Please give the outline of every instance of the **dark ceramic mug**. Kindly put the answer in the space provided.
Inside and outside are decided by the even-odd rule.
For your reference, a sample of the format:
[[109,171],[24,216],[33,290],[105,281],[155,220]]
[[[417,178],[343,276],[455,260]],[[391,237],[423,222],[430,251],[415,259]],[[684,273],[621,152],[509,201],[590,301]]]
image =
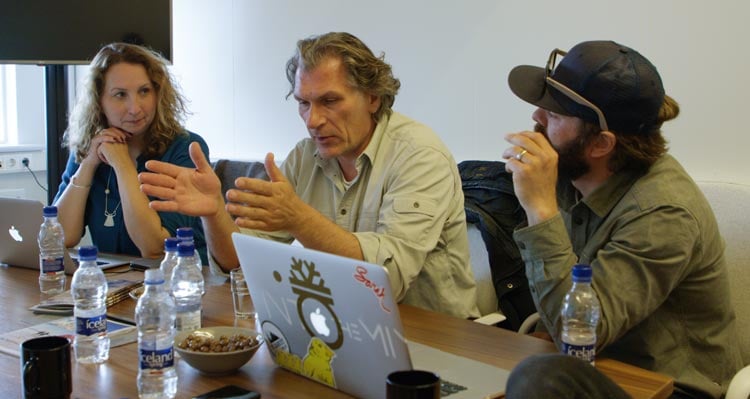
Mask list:
[[46,399],[57,398],[66,399],[70,397],[72,390],[71,365],[71,343],[68,338],[60,336],[45,336],[28,340],[22,343],[20,347],[21,354],[20,359],[22,382],[22,391],[25,399]]
[[429,371],[417,370],[404,370],[390,373],[387,377],[386,382],[386,399],[440,399],[440,377],[435,373]]

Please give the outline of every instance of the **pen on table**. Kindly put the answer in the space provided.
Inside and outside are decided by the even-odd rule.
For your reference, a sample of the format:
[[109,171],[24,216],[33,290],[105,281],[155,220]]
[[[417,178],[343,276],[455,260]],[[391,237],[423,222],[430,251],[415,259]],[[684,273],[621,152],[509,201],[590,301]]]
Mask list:
[[111,320],[115,321],[134,326],[137,324],[132,320],[127,319],[115,316],[109,315],[107,315],[107,318]]
[[73,315],[73,308],[68,308],[60,307],[58,308],[37,308],[33,310],[33,313],[37,315]]

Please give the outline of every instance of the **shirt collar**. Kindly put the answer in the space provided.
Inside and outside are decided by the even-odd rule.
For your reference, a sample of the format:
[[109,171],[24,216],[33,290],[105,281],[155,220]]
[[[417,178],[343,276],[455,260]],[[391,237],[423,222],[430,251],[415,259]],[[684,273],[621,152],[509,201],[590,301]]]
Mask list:
[[603,184],[597,188],[588,196],[581,199],[598,217],[602,218],[607,215],[642,175],[642,174],[631,171],[626,171],[613,174]]
[[631,171],[624,171],[612,175],[601,185],[594,190],[590,195],[581,199],[581,195],[570,181],[558,183],[558,196],[561,209],[569,212],[577,203],[582,203],[588,207],[593,213],[602,218],[608,214],[620,200],[631,188],[642,175]]

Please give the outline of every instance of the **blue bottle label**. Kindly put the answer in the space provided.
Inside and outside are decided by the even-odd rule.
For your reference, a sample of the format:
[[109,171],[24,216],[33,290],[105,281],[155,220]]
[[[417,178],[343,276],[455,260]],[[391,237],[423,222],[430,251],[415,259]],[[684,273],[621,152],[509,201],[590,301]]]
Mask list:
[[106,318],[106,314],[101,314],[103,315],[92,317],[76,317],[76,334],[81,335],[89,336],[106,332],[107,327]]
[[174,365],[174,356],[173,347],[169,347],[161,350],[143,349],[140,350],[140,370],[150,369],[155,370],[171,367]]
[[594,364],[595,356],[595,344],[587,345],[574,345],[563,342],[562,345],[562,352],[568,355],[573,356],[588,362]]
[[56,258],[41,258],[41,272],[46,273],[59,272],[64,270],[63,256]]

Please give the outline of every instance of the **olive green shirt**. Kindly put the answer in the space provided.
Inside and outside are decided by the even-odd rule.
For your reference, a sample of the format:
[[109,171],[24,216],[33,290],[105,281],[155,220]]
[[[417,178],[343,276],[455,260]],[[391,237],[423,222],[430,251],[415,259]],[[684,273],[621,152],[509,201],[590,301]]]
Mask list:
[[724,257],[724,244],[711,208],[698,187],[673,157],[665,155],[656,162],[644,176],[622,173],[614,175],[587,197],[580,199],[580,194],[570,185],[557,188],[561,215],[534,226],[521,228],[513,234],[523,256],[532,294],[544,325],[558,344],[561,330],[560,314],[562,299],[571,286],[571,267],[577,263],[591,264],[593,270],[593,287],[601,305],[601,318],[597,330],[597,354],[675,377],[678,386],[704,391],[717,399],[725,391],[731,378],[741,366],[739,352],[730,346],[737,340],[734,311],[730,302],[728,275]]
[[[324,159],[320,157],[314,142],[308,138],[301,140],[283,162],[281,169],[301,199],[341,227],[354,233],[359,242],[365,262],[383,265],[388,271],[393,295],[400,302],[463,318],[479,316],[476,300],[476,286],[470,263],[462,186],[455,160],[439,138],[429,127],[394,112],[391,116],[381,118],[368,145],[357,161],[358,177],[351,182],[346,182],[336,159]],[[256,231],[242,230],[246,233],[291,243],[294,237],[284,232],[266,234]]]

